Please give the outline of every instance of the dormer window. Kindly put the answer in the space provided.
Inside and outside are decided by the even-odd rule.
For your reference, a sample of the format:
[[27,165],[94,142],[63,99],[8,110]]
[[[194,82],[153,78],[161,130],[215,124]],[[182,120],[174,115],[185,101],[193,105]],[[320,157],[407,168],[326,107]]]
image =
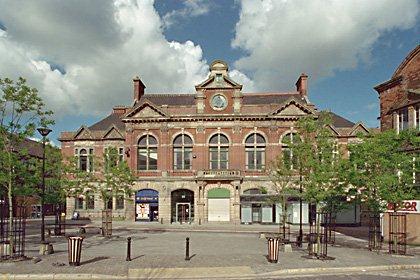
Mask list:
[[223,79],[222,74],[216,74],[215,82],[217,83],[221,83]]

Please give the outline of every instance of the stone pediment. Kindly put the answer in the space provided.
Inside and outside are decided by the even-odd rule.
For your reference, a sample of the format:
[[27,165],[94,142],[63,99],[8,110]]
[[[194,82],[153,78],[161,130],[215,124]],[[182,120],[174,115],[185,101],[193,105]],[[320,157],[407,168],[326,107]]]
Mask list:
[[370,134],[369,130],[361,123],[356,123],[358,124],[355,124],[351,132],[350,131],[350,135],[354,136],[360,133],[361,134],[365,135]]
[[106,139],[124,139],[124,138],[120,131],[114,126],[113,126],[104,134],[103,138]]
[[76,133],[74,137],[74,139],[80,139],[78,140],[85,139],[93,139],[91,131],[86,127],[84,126],[82,126]]
[[292,99],[287,102],[286,102],[278,108],[272,112],[272,115],[279,116],[302,116],[310,114],[314,114],[313,113],[310,109],[293,99]]
[[333,125],[327,125],[326,128],[333,134],[331,135],[340,136],[340,134],[337,130]]
[[215,74],[210,76],[210,77],[200,84],[196,86],[196,90],[200,89],[219,88],[226,88],[237,89],[241,90],[242,86],[231,79],[226,75],[222,75],[221,78],[216,78]]
[[147,100],[146,100],[138,106],[132,111],[127,114],[126,117],[129,118],[159,118],[166,117],[166,114],[162,111],[156,106],[154,104]]

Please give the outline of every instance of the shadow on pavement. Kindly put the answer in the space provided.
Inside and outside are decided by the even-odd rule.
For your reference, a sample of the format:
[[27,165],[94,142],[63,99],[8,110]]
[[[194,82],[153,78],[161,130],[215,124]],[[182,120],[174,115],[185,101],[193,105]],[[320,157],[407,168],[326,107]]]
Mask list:
[[83,265],[96,262],[99,261],[107,259],[109,259],[109,257],[102,256],[100,257],[96,257],[86,261],[80,262],[80,265]]

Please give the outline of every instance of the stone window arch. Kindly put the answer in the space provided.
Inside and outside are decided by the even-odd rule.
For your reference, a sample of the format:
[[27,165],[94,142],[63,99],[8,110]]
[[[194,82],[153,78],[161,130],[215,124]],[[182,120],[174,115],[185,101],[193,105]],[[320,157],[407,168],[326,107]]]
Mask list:
[[266,143],[265,139],[261,134],[257,133],[252,133],[246,138],[245,142],[246,164],[246,169],[251,170],[261,170],[265,168],[265,157]]
[[187,170],[191,169],[192,165],[192,155],[193,143],[192,139],[189,135],[185,134],[181,134],[177,136],[176,136],[173,141],[173,166],[174,170]]
[[209,140],[209,151],[210,165],[210,169],[219,169],[224,170],[229,168],[229,140],[227,136],[221,133],[215,133]]
[[158,161],[157,148],[158,144],[156,138],[153,136],[148,134],[143,136],[138,140],[138,148],[137,169],[140,170],[157,170],[157,159]]

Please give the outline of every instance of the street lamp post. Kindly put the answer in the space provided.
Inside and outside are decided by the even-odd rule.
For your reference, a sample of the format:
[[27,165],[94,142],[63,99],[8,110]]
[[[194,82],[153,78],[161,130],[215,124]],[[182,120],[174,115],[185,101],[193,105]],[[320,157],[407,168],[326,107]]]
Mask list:
[[303,193],[302,186],[302,169],[300,169],[299,184],[299,191],[300,195],[299,200],[300,215],[299,226],[299,234],[298,243],[299,247],[302,247],[303,238],[302,221],[302,191]]
[[46,128],[38,128],[37,131],[41,134],[42,138],[43,149],[42,166],[42,175],[41,204],[41,246],[42,246],[46,243],[45,240],[45,216],[44,209],[45,189],[45,152],[46,136],[53,130]]

